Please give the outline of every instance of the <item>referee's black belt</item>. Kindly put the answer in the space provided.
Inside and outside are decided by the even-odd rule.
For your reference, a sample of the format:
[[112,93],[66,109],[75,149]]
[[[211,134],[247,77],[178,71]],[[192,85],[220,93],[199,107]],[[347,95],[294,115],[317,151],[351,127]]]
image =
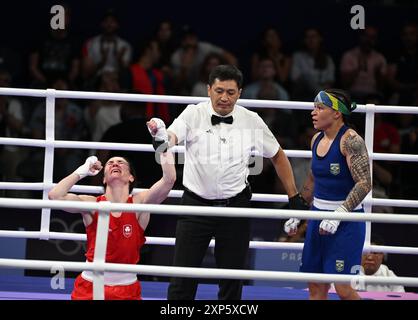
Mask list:
[[246,189],[245,187],[241,192],[234,196],[230,198],[224,199],[207,199],[203,198],[191,191],[185,187],[184,188],[184,194],[186,194],[192,198],[199,201],[200,202],[206,204],[210,206],[216,206],[223,207],[227,206],[232,203],[237,199],[241,197],[245,196],[246,193],[250,193],[250,187],[247,183]]

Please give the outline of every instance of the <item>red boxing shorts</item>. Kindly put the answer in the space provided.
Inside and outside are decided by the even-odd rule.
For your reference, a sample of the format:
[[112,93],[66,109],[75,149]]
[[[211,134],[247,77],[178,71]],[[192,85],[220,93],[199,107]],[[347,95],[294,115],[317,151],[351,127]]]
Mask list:
[[[141,300],[141,287],[139,281],[137,281],[129,285],[121,285],[111,286],[105,285],[104,290],[105,300]],[[73,300],[93,300],[93,283],[81,277],[81,273],[76,279],[74,283],[74,288],[70,298]]]

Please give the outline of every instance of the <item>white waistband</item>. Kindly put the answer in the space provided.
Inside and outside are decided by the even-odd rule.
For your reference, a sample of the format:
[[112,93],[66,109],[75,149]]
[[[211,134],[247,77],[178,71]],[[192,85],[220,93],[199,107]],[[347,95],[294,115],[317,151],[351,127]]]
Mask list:
[[[137,281],[137,277],[135,273],[110,272],[105,272],[104,275],[104,284],[109,286],[124,285],[129,285],[136,282]],[[93,272],[91,271],[83,271],[81,275],[83,279],[87,280],[88,281],[93,282]]]
[[[335,201],[319,199],[314,197],[313,202],[313,206],[321,210],[328,210],[332,211],[337,209],[340,205],[342,205],[344,201]],[[360,204],[353,210],[357,210],[362,209],[362,205]]]

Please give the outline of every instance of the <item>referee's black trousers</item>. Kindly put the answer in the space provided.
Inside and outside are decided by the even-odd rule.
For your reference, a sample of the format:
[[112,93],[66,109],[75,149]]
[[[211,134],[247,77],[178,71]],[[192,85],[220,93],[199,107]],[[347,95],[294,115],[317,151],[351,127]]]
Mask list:
[[[186,216],[179,216],[177,221],[174,260],[173,265],[185,267],[200,267],[208,247],[210,240],[215,236],[215,247],[214,251],[216,262],[218,268],[239,269],[245,269],[248,251],[250,236],[250,218],[209,217]],[[191,300],[195,299],[198,283],[197,279],[189,278],[172,278],[169,285],[167,298],[170,300]],[[219,300],[241,300],[243,280],[238,280],[220,279],[218,297]],[[234,197],[228,204],[222,205],[229,207],[249,207],[250,203],[248,194],[243,192]],[[182,199],[182,204],[199,206],[210,205],[206,202],[201,201],[197,196],[189,192],[185,192]]]

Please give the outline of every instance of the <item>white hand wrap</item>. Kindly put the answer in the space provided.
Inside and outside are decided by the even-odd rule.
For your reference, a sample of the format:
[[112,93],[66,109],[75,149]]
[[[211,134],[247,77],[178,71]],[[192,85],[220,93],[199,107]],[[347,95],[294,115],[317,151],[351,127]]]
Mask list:
[[158,118],[153,118],[149,121],[154,121],[157,125],[157,131],[154,135],[148,126],[148,129],[153,138],[157,141],[168,142],[168,136],[165,123],[164,122],[164,121]]
[[[323,220],[320,224],[319,228],[331,234],[335,234],[335,233],[337,230],[340,223],[340,221],[338,220]],[[348,212],[348,211],[345,207],[341,205],[341,206],[337,208],[334,212]]]
[[292,231],[296,231],[298,226],[300,223],[300,219],[296,218],[292,218],[288,220],[287,220],[284,226],[284,231],[288,234]]
[[87,176],[94,176],[98,174],[100,170],[96,170],[91,167],[98,161],[98,158],[95,156],[91,156],[86,159],[85,163],[75,170],[74,172],[80,176],[80,179],[82,179]]
[[340,222],[339,220],[322,220],[322,221],[320,224],[319,228],[331,234],[335,234],[335,232],[336,232]]

